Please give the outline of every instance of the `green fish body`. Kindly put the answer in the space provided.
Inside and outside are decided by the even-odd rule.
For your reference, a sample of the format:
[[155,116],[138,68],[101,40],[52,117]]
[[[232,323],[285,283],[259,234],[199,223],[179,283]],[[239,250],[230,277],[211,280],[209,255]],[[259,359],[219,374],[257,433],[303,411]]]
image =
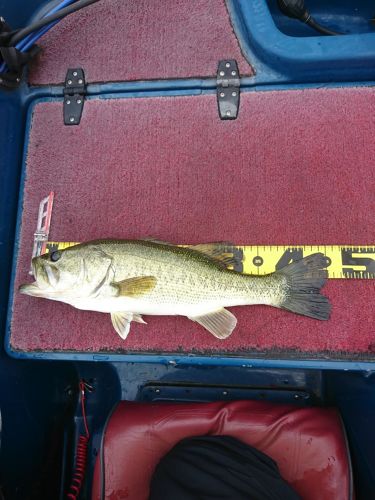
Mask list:
[[328,319],[330,307],[327,299],[319,293],[327,277],[325,257],[321,254],[315,254],[288,266],[282,270],[263,277],[242,274],[230,269],[236,263],[228,254],[224,244],[212,244],[183,247],[156,241],[142,240],[98,240],[81,244],[38,257],[33,259],[34,284],[20,286],[20,291],[26,294],[67,303],[79,309],[97,311],[111,314],[113,326],[123,339],[129,334],[131,321],[144,322],[141,315],[181,315],[199,323],[218,338],[223,339],[228,337],[236,326],[237,320],[225,307],[260,304],[283,308],[318,319]]

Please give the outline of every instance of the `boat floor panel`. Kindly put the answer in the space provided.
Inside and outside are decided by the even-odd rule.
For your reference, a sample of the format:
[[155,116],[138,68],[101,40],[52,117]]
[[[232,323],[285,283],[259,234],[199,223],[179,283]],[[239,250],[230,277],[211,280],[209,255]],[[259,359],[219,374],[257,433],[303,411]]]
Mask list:
[[234,121],[219,120],[215,95],[114,99],[88,99],[85,104],[81,124],[71,127],[62,125],[62,101],[40,102],[34,107],[27,152],[22,218],[11,321],[10,346],[15,351],[29,352],[192,353],[219,355],[250,355],[258,353],[271,357],[342,359],[357,358],[373,359],[375,355],[374,304],[375,280],[331,280],[324,289],[333,304],[331,320],[321,322],[264,306],[233,308],[239,324],[228,340],[220,341],[188,319],[179,317],[148,317],[148,325],[133,324],[127,341],[122,341],[112,328],[109,315],[77,310],[67,305],[21,295],[16,291],[20,283],[32,280],[28,274],[39,203],[50,191],[56,192],[50,239],[57,241],[81,241],[98,238],[137,238],[150,237],[178,243],[192,243],[228,240],[238,244],[374,244],[375,179],[373,138],[375,109],[374,90],[370,88],[334,88],[242,93],[239,117]]

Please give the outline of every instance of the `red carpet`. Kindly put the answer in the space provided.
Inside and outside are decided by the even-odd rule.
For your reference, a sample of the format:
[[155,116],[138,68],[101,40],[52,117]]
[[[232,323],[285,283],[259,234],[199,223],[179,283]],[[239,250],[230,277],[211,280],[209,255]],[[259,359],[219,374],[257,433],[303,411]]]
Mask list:
[[241,54],[237,39],[233,32],[224,0],[138,0],[134,2],[119,0],[103,0],[67,17],[47,33],[38,43],[44,51],[31,69],[29,81],[34,84],[63,83],[67,68],[82,67],[89,82],[177,78],[208,77],[216,75],[218,60],[226,58],[238,59],[241,74],[252,75],[252,70]]
[[[80,127],[65,127],[62,123],[62,102],[47,102],[36,105],[29,144],[22,225],[16,285],[31,280],[28,273],[39,201],[53,189],[56,193],[50,238],[54,240],[81,241],[101,237],[128,238],[152,237],[180,243],[193,243],[226,240],[241,244],[331,244],[374,244],[375,178],[373,142],[375,108],[374,89],[355,88],[246,93],[242,95],[239,118],[235,121],[219,121],[215,96],[103,100],[87,100]],[[134,324],[127,340],[123,342],[113,329],[108,315],[79,311],[67,305],[15,294],[11,336],[12,349],[27,351],[49,350],[66,351],[237,353],[262,352],[269,356],[352,357],[373,358],[375,354],[374,281],[333,280],[324,288],[333,305],[332,319],[327,322],[320,322],[263,306],[235,308],[238,326],[228,341],[218,341],[196,324],[184,318],[147,317],[148,325]]]

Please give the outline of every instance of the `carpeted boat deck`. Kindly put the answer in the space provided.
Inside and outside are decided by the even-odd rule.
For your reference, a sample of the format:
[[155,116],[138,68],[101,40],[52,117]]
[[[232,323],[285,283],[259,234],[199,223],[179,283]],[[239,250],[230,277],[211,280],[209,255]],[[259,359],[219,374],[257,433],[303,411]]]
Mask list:
[[325,289],[333,304],[332,318],[325,323],[264,306],[232,308],[238,319],[238,327],[227,341],[219,341],[197,324],[180,317],[147,317],[148,325],[133,324],[128,340],[122,341],[113,329],[108,315],[77,310],[67,305],[20,295],[17,291],[19,284],[32,280],[28,274],[39,203],[52,189],[56,193],[50,239],[57,241],[80,241],[103,237],[124,238],[150,237],[180,243],[192,243],[228,240],[238,244],[374,244],[375,179],[373,139],[375,130],[375,101],[373,88],[326,88],[242,93],[239,117],[234,121],[219,121],[215,95],[110,99],[90,99],[86,101],[80,127],[63,126],[61,101],[41,102],[34,107],[27,149],[23,207],[11,322],[10,345],[13,350],[25,352],[50,351],[66,352],[159,353],[260,354],[272,357],[343,359],[373,359],[375,355],[374,280],[330,280]]
[[64,19],[44,36],[37,44],[42,48],[42,52],[31,68],[29,80],[32,85],[64,83],[67,68],[83,67],[88,82],[101,82],[210,77],[215,77],[219,60],[228,58],[237,60],[242,75],[252,75],[252,69],[241,53],[237,39],[234,33],[224,0],[139,0],[135,1],[113,0],[102,0]]

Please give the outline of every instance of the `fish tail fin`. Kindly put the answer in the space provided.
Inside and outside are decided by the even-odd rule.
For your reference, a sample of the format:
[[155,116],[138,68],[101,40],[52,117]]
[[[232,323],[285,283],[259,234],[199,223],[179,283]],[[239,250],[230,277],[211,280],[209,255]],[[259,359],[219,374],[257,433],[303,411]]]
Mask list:
[[327,264],[325,256],[321,253],[315,253],[289,265],[275,273],[286,278],[286,292],[284,300],[278,306],[298,314],[321,320],[328,320],[330,315],[331,307],[328,298],[320,293],[321,288],[323,287],[328,277],[328,273],[325,268]]

